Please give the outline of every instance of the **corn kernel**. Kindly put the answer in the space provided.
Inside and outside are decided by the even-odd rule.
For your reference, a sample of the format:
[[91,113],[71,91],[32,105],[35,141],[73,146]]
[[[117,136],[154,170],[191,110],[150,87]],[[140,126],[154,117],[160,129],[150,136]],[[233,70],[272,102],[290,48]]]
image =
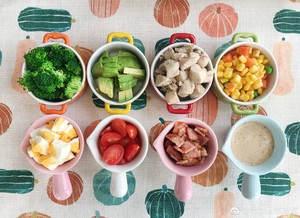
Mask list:
[[241,76],[239,75],[234,75],[232,79],[231,78],[231,82],[236,83],[240,83],[241,81]]
[[242,63],[246,63],[247,62],[247,58],[244,56],[242,55],[238,57],[238,60]]
[[240,76],[243,76],[248,72],[249,68],[245,68],[240,74]]
[[256,58],[256,60],[258,64],[262,64],[263,63],[263,59],[258,58],[257,60]]
[[222,78],[218,80],[223,84],[229,81],[230,80],[226,78]]
[[225,70],[225,66],[220,64],[219,63],[217,70],[224,71]]
[[245,85],[247,82],[244,76],[243,78],[242,76],[241,81],[242,85]]
[[252,84],[246,83],[243,87],[244,92],[245,91],[248,91],[250,89],[251,85]]
[[263,54],[260,54],[258,58],[263,60],[265,57]]
[[226,67],[231,67],[232,66],[232,62],[225,62],[224,65]]
[[242,89],[243,86],[241,82],[239,83],[237,83],[236,89],[238,90]]
[[258,71],[263,71],[265,66],[262,64],[258,64]]
[[240,63],[236,56],[235,55],[236,59],[235,57],[232,61],[233,66],[238,66],[236,65]]
[[239,99],[240,93],[236,88],[230,95],[231,98],[234,99]]
[[241,90],[240,93],[242,94],[246,94],[245,90]]
[[265,65],[270,61],[266,58],[263,59],[263,64]]
[[242,71],[245,69],[246,65],[243,63],[239,63],[238,65],[237,63],[236,70],[241,72]]
[[263,85],[264,84],[260,81],[253,83],[253,87],[252,85],[253,89],[258,89],[262,87]]
[[249,97],[250,98],[248,94],[241,94],[240,96],[240,100],[245,101],[243,102],[249,101]]
[[256,49],[253,49],[252,53],[252,57],[256,57],[255,58],[259,57],[260,53],[260,50]]
[[258,70],[258,66],[256,65],[254,65],[250,67],[249,70],[250,73],[254,73]]
[[223,71],[217,71],[217,78],[223,78],[224,74]]
[[258,79],[261,79],[264,75],[265,73],[262,71],[260,71],[255,74]]
[[228,67],[227,66],[224,72],[224,78],[230,79],[232,77],[233,69],[234,68]]
[[225,94],[229,96],[230,95],[230,91],[226,88],[225,88],[222,90],[226,93]]
[[257,89],[258,94],[262,94],[263,93],[263,89],[262,88],[258,88],[260,89]]
[[248,77],[253,81],[254,81],[258,80],[257,76],[254,74],[252,74]]
[[224,63],[223,59],[222,61],[221,59],[219,62],[219,65],[223,65]]

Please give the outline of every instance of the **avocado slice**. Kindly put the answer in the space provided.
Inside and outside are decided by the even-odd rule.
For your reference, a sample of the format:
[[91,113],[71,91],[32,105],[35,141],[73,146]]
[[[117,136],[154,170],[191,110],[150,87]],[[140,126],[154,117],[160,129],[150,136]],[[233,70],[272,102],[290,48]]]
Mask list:
[[132,77],[134,78],[140,80],[138,81],[144,80],[145,76],[145,70],[143,69],[134,68],[124,67],[124,69],[123,73],[126,74],[134,76]]
[[140,65],[139,61],[136,56],[118,56],[118,69],[121,73],[122,71],[123,73],[124,67],[137,68],[141,68],[141,63]]
[[131,87],[130,89],[126,89],[126,90],[119,91],[118,100],[120,102],[124,102],[130,100],[132,97],[133,99],[133,93]]
[[110,98],[113,98],[114,88],[114,80],[111,78],[102,77],[98,77],[97,82],[98,80],[98,85],[100,92],[104,93],[105,94]]
[[137,79],[132,79],[132,80],[125,82],[120,82],[119,80],[119,88],[120,90],[124,90],[129,89],[135,87],[137,83]]
[[109,63],[104,64],[102,72],[102,76],[105,77],[111,78],[116,77],[117,77],[119,73],[118,72],[118,64],[113,62]]
[[96,79],[102,75],[103,65],[103,60],[109,57],[109,53],[106,51],[104,51],[96,63],[93,65],[92,70],[92,75],[94,79]]

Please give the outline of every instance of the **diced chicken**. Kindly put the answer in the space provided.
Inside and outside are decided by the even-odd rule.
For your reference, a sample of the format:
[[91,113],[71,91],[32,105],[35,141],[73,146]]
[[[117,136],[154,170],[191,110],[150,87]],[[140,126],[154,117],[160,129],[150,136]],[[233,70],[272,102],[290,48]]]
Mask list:
[[183,82],[188,79],[189,76],[188,71],[179,71],[179,74],[175,77],[177,81],[179,81]]
[[181,138],[181,137],[176,134],[172,133],[168,134],[166,136],[167,140],[168,139],[172,142],[177,146],[180,147],[185,143]]
[[189,95],[192,99],[200,97],[205,92],[205,88],[200,84],[196,84],[195,87],[195,88],[192,94]]
[[187,53],[174,53],[172,57],[170,58],[176,61],[180,61],[183,57],[184,58],[188,57]]
[[166,75],[166,71],[165,71],[160,68],[156,68],[154,72],[154,76],[156,77],[158,75],[164,75],[165,76]]
[[177,94],[177,91],[167,91],[165,95],[165,98],[168,104],[175,104],[180,102],[180,100]]
[[193,51],[196,47],[194,44],[188,44],[190,45],[185,45],[181,47],[177,48],[175,48],[175,51],[178,53],[189,53]]
[[191,66],[189,75],[189,79],[194,82],[197,83],[205,83],[203,82],[207,80],[206,76],[207,78],[207,72],[206,68],[202,68],[197,64],[195,64]]
[[183,98],[188,96],[193,93],[195,86],[195,84],[190,80],[188,79],[184,81],[178,92],[178,96],[183,97]]
[[167,86],[167,90],[176,91],[177,91],[178,87],[177,83],[172,82]]
[[187,133],[188,137],[191,141],[198,141],[199,139],[198,135],[192,128],[188,127],[187,129]]
[[187,133],[186,128],[187,130],[188,126],[186,123],[182,122],[175,122],[174,127],[172,132],[178,134],[180,136],[182,136]]
[[155,84],[157,87],[161,87],[169,85],[171,83],[171,79],[165,76],[159,74],[159,76],[158,74],[155,80]]
[[164,53],[163,56],[165,60],[171,59],[175,52],[174,51],[172,48],[167,49]]
[[167,154],[173,159],[177,162],[178,161],[182,160],[182,156],[180,152],[177,151],[174,147],[175,146],[169,145],[166,149]]
[[175,61],[171,59],[169,59],[164,62],[164,63],[166,71],[166,75],[168,78],[172,78],[178,75],[179,73],[179,62]]
[[213,73],[215,73],[211,70],[212,71],[207,71],[206,73],[206,77],[202,83],[207,83],[212,82],[213,78]]
[[183,153],[182,158],[183,159],[188,159],[201,158],[201,151],[199,150],[195,147],[193,147],[195,148],[186,153]]
[[185,70],[189,68],[193,65],[196,64],[199,58],[199,54],[195,53],[196,52],[192,52],[187,56],[189,57],[183,58],[181,59],[179,63],[180,67],[180,70]]
[[209,62],[209,58],[206,56],[201,56],[197,62],[197,63],[201,68],[205,68],[208,64]]

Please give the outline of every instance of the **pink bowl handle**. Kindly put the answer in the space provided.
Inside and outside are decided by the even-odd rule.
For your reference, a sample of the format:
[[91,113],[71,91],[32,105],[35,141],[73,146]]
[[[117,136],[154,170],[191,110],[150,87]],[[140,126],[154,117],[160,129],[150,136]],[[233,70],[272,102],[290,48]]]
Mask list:
[[53,178],[53,194],[56,199],[61,200],[65,200],[69,198],[71,196],[72,192],[72,187],[69,176],[67,171],[64,172],[59,174],[54,174],[52,178]]
[[183,202],[186,202],[190,200],[192,196],[192,182],[191,177],[177,175],[176,178],[174,191],[175,197],[179,200]]
[[174,44],[176,39],[189,39],[191,43],[196,44],[196,39],[194,35],[189,33],[174,33],[176,34],[172,34],[169,41],[169,44]]
[[170,113],[175,114],[188,114],[192,112],[193,108],[193,104],[187,104],[187,108],[180,108],[176,109],[171,106],[173,105],[167,104],[167,109]]

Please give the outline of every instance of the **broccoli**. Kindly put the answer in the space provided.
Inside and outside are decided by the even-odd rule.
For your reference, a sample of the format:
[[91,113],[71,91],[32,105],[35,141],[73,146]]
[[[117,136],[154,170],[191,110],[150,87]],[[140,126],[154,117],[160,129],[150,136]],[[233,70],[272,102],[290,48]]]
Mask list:
[[74,77],[70,80],[66,86],[64,93],[67,98],[71,98],[82,88],[82,84],[81,79],[79,76],[76,76]]
[[23,86],[24,90],[32,92],[37,98],[50,101],[60,101],[72,98],[82,87],[82,70],[80,62],[76,55],[69,49],[58,44],[46,47],[38,47],[32,50],[25,55],[26,71],[23,76],[18,81],[19,84]]

